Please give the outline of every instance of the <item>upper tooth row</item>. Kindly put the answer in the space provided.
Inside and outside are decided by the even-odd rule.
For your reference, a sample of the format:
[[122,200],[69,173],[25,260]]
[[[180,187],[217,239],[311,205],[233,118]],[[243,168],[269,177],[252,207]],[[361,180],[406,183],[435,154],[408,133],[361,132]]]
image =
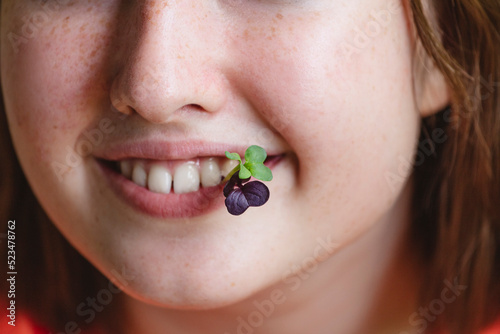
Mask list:
[[222,177],[225,177],[238,163],[237,161],[225,159],[220,166],[218,161],[214,158],[203,160],[200,165],[193,162],[186,162],[176,167],[172,179],[172,174],[168,168],[162,164],[156,163],[151,164],[148,172],[143,162],[139,161],[121,161],[119,165],[122,174],[138,185],[143,187],[147,187],[150,191],[167,194],[171,192],[172,184],[176,194],[186,193],[196,191],[200,188],[200,182],[203,187],[212,187],[220,184]]

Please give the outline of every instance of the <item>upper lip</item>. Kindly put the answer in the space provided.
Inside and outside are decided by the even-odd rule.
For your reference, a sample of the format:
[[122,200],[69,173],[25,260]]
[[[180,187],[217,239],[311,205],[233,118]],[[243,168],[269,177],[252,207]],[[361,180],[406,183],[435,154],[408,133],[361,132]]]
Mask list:
[[[151,140],[144,140],[140,141],[127,141],[111,144],[101,145],[94,150],[93,155],[98,158],[105,160],[115,161],[131,159],[166,160],[185,160],[194,159],[200,157],[210,157],[225,156],[225,151],[234,152],[239,153],[242,158],[247,146],[225,143],[221,143],[202,141],[173,141]],[[284,152],[269,151],[267,156],[273,156],[282,154]]]

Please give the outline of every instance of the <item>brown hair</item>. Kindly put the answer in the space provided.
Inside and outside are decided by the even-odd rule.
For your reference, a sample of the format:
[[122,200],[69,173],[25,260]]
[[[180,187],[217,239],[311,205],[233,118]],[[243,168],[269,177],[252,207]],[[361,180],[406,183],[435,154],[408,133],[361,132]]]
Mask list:
[[[430,24],[420,0],[410,2],[420,42],[439,70],[443,73],[451,92],[451,106],[445,110],[423,120],[421,140],[434,129],[443,129],[449,139],[435,148],[435,154],[414,170],[415,183],[413,235],[428,269],[424,276],[421,304],[426,305],[441,295],[444,280],[455,281],[467,286],[466,291],[453,303],[448,305],[445,311],[433,325],[448,329],[453,333],[473,333],[499,315],[500,311],[500,157],[500,23],[500,2],[491,0],[447,0],[433,1],[433,13],[437,19],[436,24]],[[88,297],[94,295],[107,284],[107,280],[68,244],[46,216],[32,192],[22,172],[9,137],[5,113],[0,114],[0,154],[3,162],[0,166],[2,181],[0,188],[0,221],[16,220],[17,281],[16,302],[36,320],[52,329],[60,329],[75,316],[76,306]],[[6,247],[1,246],[2,258],[6,258]],[[2,292],[7,289],[2,281]]]
[[465,294],[446,307],[445,313],[439,317],[442,326],[450,329],[452,333],[472,333],[499,315],[500,305],[500,93],[500,2],[486,0],[434,1],[432,10],[437,20],[434,28],[426,18],[421,1],[411,1],[414,20],[421,43],[447,81],[451,94],[451,107],[440,113],[423,120],[423,133],[442,128],[449,139],[436,148],[436,155],[422,165],[415,168],[416,190],[414,194],[414,215],[413,229],[429,268],[422,297],[423,306],[440,296],[443,286],[443,280],[455,281],[467,286]]

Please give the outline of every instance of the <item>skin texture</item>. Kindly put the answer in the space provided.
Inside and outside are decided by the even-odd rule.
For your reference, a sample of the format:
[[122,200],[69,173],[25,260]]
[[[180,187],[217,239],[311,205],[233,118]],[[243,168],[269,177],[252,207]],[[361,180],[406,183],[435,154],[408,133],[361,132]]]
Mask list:
[[[29,30],[22,18],[34,20],[44,7],[40,1],[2,1],[1,32],[1,79],[9,125],[20,162],[37,197],[57,227],[80,252],[113,281],[117,272],[127,272],[126,299],[131,333],[189,332],[236,333],[240,315],[245,319],[256,309],[254,301],[268,299],[273,290],[283,291],[285,298],[255,331],[261,333],[357,333],[372,320],[398,308],[390,326],[404,330],[414,309],[414,280],[397,281],[415,269],[413,265],[401,265],[412,257],[404,246],[411,194],[410,169],[401,166],[401,160],[412,161],[422,115],[416,106],[425,106],[425,114],[435,111],[447,99],[443,87],[433,87],[430,99],[424,87],[415,87],[412,77],[414,44],[407,11],[399,1],[378,0],[342,1],[135,1],[47,1],[52,9]],[[287,158],[275,168],[270,201],[261,208],[250,210],[240,217],[232,217],[223,209],[191,219],[163,220],[139,213],[117,198],[97,171],[92,153],[61,177],[54,171],[54,162],[64,162],[68,151],[103,119],[112,120],[112,128],[95,150],[105,150],[107,143],[132,138],[174,140],[187,139],[260,146],[272,151],[288,153]],[[283,279],[306,262],[311,270],[297,279]],[[335,245],[330,252],[315,253],[320,240]],[[381,24],[370,14],[386,10],[389,19]],[[394,288],[380,302],[378,294],[391,283]],[[399,182],[388,183],[386,173],[398,174]],[[373,29],[360,45],[359,32]],[[403,296],[404,303],[391,295]]]

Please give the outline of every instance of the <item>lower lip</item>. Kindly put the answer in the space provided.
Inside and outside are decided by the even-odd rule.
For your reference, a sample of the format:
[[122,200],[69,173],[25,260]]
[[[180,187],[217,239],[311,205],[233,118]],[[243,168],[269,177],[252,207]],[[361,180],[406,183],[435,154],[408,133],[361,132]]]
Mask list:
[[[189,218],[204,215],[219,209],[224,206],[224,197],[222,191],[224,184],[213,187],[205,188],[201,187],[198,191],[182,194],[161,194],[152,192],[147,189],[136,184],[107,166],[98,160],[96,160],[98,165],[105,176],[114,192],[129,205],[138,211],[157,218]],[[278,156],[265,163],[268,167],[273,168],[282,160],[283,156]]]

